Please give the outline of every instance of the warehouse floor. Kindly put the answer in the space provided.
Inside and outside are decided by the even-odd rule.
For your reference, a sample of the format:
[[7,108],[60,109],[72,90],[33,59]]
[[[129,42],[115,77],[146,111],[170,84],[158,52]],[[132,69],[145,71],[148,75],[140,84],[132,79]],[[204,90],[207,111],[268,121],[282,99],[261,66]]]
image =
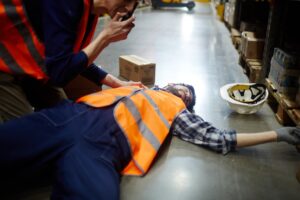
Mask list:
[[[195,86],[197,97],[195,111],[204,119],[223,129],[235,129],[239,132],[253,132],[269,130],[280,127],[275,118],[273,113],[267,103],[258,113],[251,115],[240,115],[231,111],[219,95],[219,88],[225,84],[235,82],[248,82],[247,78],[238,64],[238,54],[232,45],[229,32],[224,25],[215,17],[213,10],[209,4],[197,4],[195,9],[189,13],[186,8],[178,9],[170,9],[152,10],[148,8],[143,8],[136,11],[136,26],[126,41],[112,44],[101,54],[97,61],[110,73],[118,76],[118,56],[133,54],[146,58],[156,63],[156,84],[162,86],[170,82],[180,82],[189,83]],[[123,177],[121,183],[121,200],[163,200],[234,199],[252,200],[257,199],[287,200],[299,199],[300,191],[300,184],[295,177],[300,170],[300,155],[293,147],[286,144],[270,144],[242,149],[224,156],[180,140],[174,136],[164,147],[158,158],[148,173],[145,177]],[[22,199],[48,199],[50,186],[25,195]]]

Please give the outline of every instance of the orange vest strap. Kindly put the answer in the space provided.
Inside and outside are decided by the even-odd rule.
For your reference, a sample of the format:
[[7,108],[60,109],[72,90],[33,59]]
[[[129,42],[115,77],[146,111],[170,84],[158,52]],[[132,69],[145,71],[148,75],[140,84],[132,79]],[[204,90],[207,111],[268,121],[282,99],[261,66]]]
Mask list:
[[138,167],[138,164],[133,161],[135,160],[131,160],[125,168],[124,168],[122,173],[125,174],[124,172],[126,172],[126,175],[137,176],[141,176],[146,173],[141,167]]
[[101,91],[84,96],[78,99],[76,102],[83,102],[93,107],[103,107],[111,105],[116,102],[123,98],[136,92],[137,91],[141,90],[142,89],[137,87],[133,87],[129,86],[131,87],[122,87],[111,89],[109,89]]
[[[5,65],[0,66],[0,70],[5,71],[9,73],[21,74],[25,73],[33,76],[38,79],[42,79],[46,78],[45,70],[44,65],[44,48],[42,43],[40,43],[31,26],[27,19],[24,9],[23,10],[22,0],[8,0],[4,2],[2,0],[0,3],[0,26],[3,31],[0,36],[1,52],[1,61]],[[16,43],[18,45],[16,48]]]
[[[98,20],[99,16],[95,15],[91,15],[91,8],[92,10],[91,1],[89,0],[83,0],[83,5],[84,5],[82,17],[77,31],[78,35],[77,34],[76,42],[73,49],[75,53],[81,50],[87,46],[91,41],[93,37]],[[92,23],[91,21],[91,25],[92,26],[88,27],[88,23],[91,19]],[[89,28],[90,28],[90,32],[89,30],[87,35],[87,28]]]
[[[13,74],[21,75],[26,74],[37,79],[43,79],[47,80],[48,78],[45,65],[45,49],[44,45],[38,38],[26,15],[26,11],[23,6],[23,0],[6,0],[4,1],[0,1],[0,25],[1,29],[0,40],[0,71]],[[97,24],[98,16],[90,14],[92,8],[90,0],[83,0],[84,5],[82,18],[78,27],[78,33],[76,38],[76,42],[73,49],[75,53],[87,46],[91,40]]]
[[114,116],[117,122],[127,138],[132,152],[132,160],[122,173],[126,175],[144,175],[148,170],[161,145],[164,141],[168,134],[172,123],[176,117],[185,107],[185,106],[181,99],[169,93],[162,91],[142,90],[128,98],[123,98],[115,108]]

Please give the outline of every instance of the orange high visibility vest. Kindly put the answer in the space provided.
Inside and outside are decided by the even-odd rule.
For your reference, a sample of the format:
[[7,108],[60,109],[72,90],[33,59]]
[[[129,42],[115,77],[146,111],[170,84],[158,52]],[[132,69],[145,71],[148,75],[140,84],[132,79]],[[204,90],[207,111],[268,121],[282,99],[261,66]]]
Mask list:
[[[48,79],[45,64],[45,48],[43,43],[38,38],[27,17],[26,12],[23,6],[23,0],[8,0],[4,1],[0,1],[0,71],[12,74],[21,75],[26,74],[37,79]],[[78,28],[78,32],[76,42],[74,45],[74,52],[78,52],[90,43],[94,32],[98,17],[99,16],[94,16],[92,28],[88,35],[86,33],[91,9],[90,0],[83,0],[84,6],[82,18]]]
[[161,145],[164,141],[168,134],[172,123],[176,117],[185,107],[185,105],[181,99],[165,91],[156,91],[148,89],[141,89],[134,87],[122,87],[120,88],[106,90],[82,97],[76,102],[83,102],[94,107],[103,107],[118,102],[114,109],[114,118],[125,135],[128,141],[132,155],[132,159],[126,167],[124,168],[122,173],[126,175],[144,175],[148,170]]

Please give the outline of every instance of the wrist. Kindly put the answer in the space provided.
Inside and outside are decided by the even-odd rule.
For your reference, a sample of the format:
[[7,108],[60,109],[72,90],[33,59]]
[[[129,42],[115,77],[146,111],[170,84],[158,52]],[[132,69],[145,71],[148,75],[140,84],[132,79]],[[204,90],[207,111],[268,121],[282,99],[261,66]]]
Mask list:
[[115,87],[118,87],[125,86],[125,81],[119,80],[121,79],[116,79],[115,82]]
[[108,45],[109,44],[108,40],[109,42],[109,37],[106,33],[106,32],[103,31],[99,33],[97,37],[93,40],[93,42],[97,49],[102,49]]
[[108,45],[109,43],[110,37],[107,31],[105,30],[104,30],[99,33],[101,34],[99,34],[97,39],[98,39],[103,42],[103,43]]
[[278,135],[279,134],[275,131],[270,131],[270,133],[272,136],[273,143],[274,142],[280,142],[278,138],[279,138]]
[[124,83],[125,82],[117,78],[110,74],[107,74],[105,78],[103,79],[102,83],[112,88],[116,88],[122,86],[123,86]]
[[283,141],[284,136],[288,134],[286,128],[283,127],[279,128],[273,131],[276,133],[276,141],[279,142]]

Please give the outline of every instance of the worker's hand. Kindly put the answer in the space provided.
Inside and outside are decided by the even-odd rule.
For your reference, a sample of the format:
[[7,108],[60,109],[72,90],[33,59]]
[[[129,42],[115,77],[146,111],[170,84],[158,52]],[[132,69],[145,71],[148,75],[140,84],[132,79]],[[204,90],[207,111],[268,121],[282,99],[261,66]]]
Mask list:
[[123,13],[117,12],[116,14],[104,28],[102,32],[108,43],[114,42],[126,39],[128,35],[134,26],[135,26],[133,22],[135,21],[135,17],[133,16],[128,19],[124,21],[121,21],[123,16],[124,16],[128,13]]
[[122,86],[137,86],[144,89],[147,89],[148,87],[144,85],[140,82],[128,81],[122,81]]
[[277,134],[277,141],[279,142],[283,141],[293,145],[300,145],[300,128],[294,127],[283,127],[281,128],[275,130],[275,131]]
[[148,88],[140,82],[129,81],[125,81],[121,80],[118,78],[110,74],[107,74],[105,78],[101,81],[101,84],[104,84],[113,88],[115,88],[125,86],[137,86],[141,88]]

